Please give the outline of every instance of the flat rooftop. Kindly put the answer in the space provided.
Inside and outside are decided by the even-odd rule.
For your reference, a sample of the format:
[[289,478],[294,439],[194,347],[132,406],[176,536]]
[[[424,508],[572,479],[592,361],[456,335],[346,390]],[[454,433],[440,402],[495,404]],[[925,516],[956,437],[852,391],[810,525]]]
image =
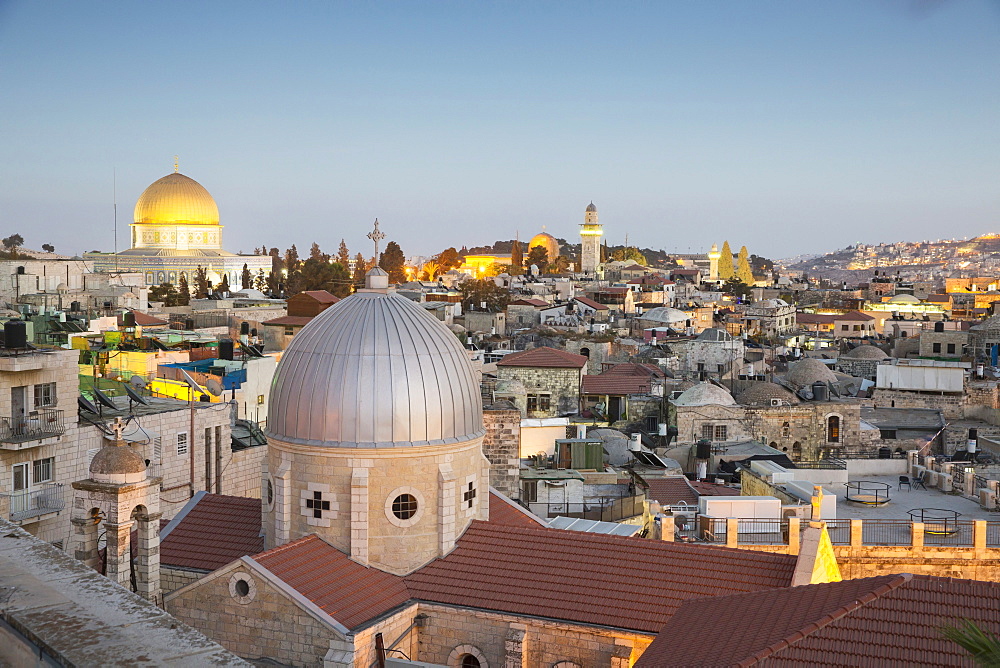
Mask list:
[[902,490],[898,489],[899,475],[890,476],[851,476],[848,481],[867,480],[889,484],[889,503],[880,507],[865,506],[847,502],[845,498],[847,490],[843,485],[823,485],[824,493],[835,494],[837,498],[837,519],[887,519],[910,520],[907,511],[919,508],[934,508],[961,512],[960,520],[983,520],[1000,521],[1000,513],[983,510],[978,502],[960,495],[941,492],[935,488],[907,490],[905,485]]

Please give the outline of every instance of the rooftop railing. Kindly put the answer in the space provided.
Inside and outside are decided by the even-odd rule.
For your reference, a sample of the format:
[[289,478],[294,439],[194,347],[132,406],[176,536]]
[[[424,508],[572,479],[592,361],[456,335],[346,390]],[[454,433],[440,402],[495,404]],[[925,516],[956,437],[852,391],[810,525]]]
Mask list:
[[9,508],[8,513],[11,521],[20,522],[43,515],[62,511],[65,507],[65,500],[63,492],[63,483],[53,483],[34,490],[23,490],[1,495],[7,499]]
[[38,440],[63,434],[65,430],[63,411],[51,409],[40,409],[25,416],[0,418],[0,444],[19,444],[34,440]]

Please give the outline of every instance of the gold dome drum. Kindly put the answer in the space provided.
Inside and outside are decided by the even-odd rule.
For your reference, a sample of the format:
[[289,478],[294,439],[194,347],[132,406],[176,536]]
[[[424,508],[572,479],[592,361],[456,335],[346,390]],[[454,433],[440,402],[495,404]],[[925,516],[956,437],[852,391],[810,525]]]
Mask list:
[[219,225],[219,214],[217,205],[207,190],[196,181],[180,173],[172,173],[156,181],[147,188],[138,199],[134,212],[134,224],[151,225]]

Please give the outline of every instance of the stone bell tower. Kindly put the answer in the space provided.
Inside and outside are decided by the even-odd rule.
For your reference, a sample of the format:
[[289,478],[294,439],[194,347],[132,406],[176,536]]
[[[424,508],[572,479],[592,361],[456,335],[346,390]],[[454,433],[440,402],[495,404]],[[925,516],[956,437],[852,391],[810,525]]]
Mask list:
[[[145,599],[159,603],[161,599],[159,568],[159,522],[162,514],[159,507],[159,486],[161,478],[148,478],[144,460],[121,439],[125,423],[119,418],[110,424],[111,432],[105,439],[103,447],[94,457],[89,468],[90,478],[72,483],[74,498],[71,521],[74,527],[74,553],[77,559],[100,571],[101,563],[98,546],[101,533],[106,537],[106,574],[108,578],[131,590],[133,558],[135,566],[135,591]],[[136,554],[131,554],[130,535],[134,527],[137,531]]]

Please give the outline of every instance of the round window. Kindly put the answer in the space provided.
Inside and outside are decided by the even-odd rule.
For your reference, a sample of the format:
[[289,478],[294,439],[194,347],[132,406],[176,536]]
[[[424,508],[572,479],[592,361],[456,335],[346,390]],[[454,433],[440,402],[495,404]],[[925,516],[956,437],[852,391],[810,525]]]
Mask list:
[[417,500],[412,494],[401,494],[395,498],[392,504],[392,512],[399,520],[409,520],[417,513]]
[[249,583],[245,580],[241,579],[235,582],[235,590],[237,594],[241,597],[245,597],[249,595],[250,589]]

